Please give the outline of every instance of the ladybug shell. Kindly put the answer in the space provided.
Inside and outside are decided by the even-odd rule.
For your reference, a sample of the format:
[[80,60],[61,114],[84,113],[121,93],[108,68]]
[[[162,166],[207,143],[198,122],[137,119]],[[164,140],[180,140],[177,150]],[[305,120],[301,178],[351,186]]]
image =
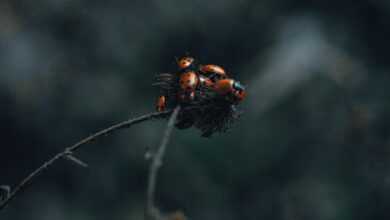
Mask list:
[[230,79],[223,79],[216,82],[214,88],[217,93],[223,95],[225,95],[229,93],[233,92],[234,88],[233,89],[234,80]]
[[190,67],[193,63],[194,62],[194,58],[190,57],[184,57],[180,59],[180,61],[179,59],[177,63],[180,69],[185,69]]
[[200,71],[207,75],[211,74],[215,74],[220,76],[221,77],[225,78],[227,75],[225,70],[221,67],[217,65],[209,64],[208,65],[204,65],[200,67]]
[[190,72],[186,72],[182,74],[181,74],[179,82],[180,86],[181,89],[185,91],[191,91],[195,90],[198,85],[199,81],[198,75],[193,71],[188,71]]

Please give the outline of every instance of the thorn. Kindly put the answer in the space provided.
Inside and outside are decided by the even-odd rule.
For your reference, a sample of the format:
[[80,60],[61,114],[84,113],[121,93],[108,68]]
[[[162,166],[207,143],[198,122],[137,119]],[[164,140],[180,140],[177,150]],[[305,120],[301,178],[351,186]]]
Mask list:
[[157,74],[155,75],[157,76],[174,76],[170,73],[159,73]]
[[0,196],[0,201],[2,201],[9,198],[11,190],[11,187],[7,185],[0,185],[0,191],[1,189]]
[[165,82],[155,82],[157,83],[153,83],[152,86],[158,86],[166,84]]
[[88,167],[88,164],[79,159],[73,155],[74,154],[70,152],[68,153],[64,156],[64,157],[70,161],[71,161],[83,167]]
[[149,160],[153,158],[154,156],[154,154],[150,148],[151,147],[146,147],[146,151],[144,156],[145,158],[145,160]]

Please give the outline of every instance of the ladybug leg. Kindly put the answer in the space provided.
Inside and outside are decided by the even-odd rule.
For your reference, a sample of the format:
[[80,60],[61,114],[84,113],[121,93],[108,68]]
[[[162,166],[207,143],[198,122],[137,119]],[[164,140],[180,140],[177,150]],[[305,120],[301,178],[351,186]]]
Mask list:
[[166,108],[166,97],[164,96],[160,96],[157,101],[156,106],[156,110],[159,112],[161,112],[165,110]]
[[185,102],[186,98],[186,96],[184,92],[185,91],[179,91],[177,95],[180,102]]
[[182,91],[178,93],[178,97],[181,102],[186,103],[193,101],[195,98],[195,91]]
[[246,92],[243,90],[238,90],[237,92],[236,90],[234,94],[237,100],[238,101],[242,101],[246,96]]
[[191,102],[192,101],[195,99],[195,91],[191,91],[188,96],[188,98]]

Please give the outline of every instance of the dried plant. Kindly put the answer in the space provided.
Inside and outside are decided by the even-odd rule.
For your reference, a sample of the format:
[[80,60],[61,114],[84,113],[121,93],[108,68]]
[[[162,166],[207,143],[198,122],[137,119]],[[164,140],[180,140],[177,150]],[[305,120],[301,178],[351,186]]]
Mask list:
[[74,155],[74,153],[84,145],[93,141],[100,137],[111,134],[115,131],[121,130],[129,127],[136,124],[153,119],[164,118],[168,116],[172,113],[171,109],[163,112],[157,112],[143,115],[139,117],[133,118],[119,123],[97,132],[93,134],[58,153],[54,156],[45,162],[39,167],[22,180],[17,186],[12,188],[9,186],[4,185],[0,187],[0,189],[6,193],[2,193],[2,199],[0,205],[0,211],[4,209],[8,204],[24,191],[25,191],[28,186],[32,184],[33,180],[38,176],[45,170],[52,166],[56,162],[61,159],[67,159],[74,162],[79,165],[84,166],[88,165]]
[[160,144],[155,150],[151,152],[151,160],[148,178],[147,192],[145,212],[145,219],[150,220],[173,219],[185,219],[185,215],[180,212],[173,214],[167,214],[163,215],[155,205],[155,195],[158,172],[162,165],[162,161],[173,129],[175,127],[183,129],[193,126],[199,129],[204,137],[209,137],[216,132],[225,132],[239,115],[239,112],[236,108],[237,102],[227,95],[221,95],[209,87],[199,85],[196,90],[196,98],[191,102],[181,102],[177,100],[178,94],[178,76],[174,74],[158,74],[156,83],[160,88],[168,100],[167,110],[144,115],[121,122],[91,135],[58,153],[45,162],[39,167],[32,172],[15,187],[4,186],[0,186],[0,211],[4,209],[15,197],[23,192],[27,187],[33,183],[33,180],[45,170],[52,166],[55,162],[61,159],[67,159],[83,167],[89,166],[75,155],[76,151],[86,144],[91,142],[102,136],[111,134],[115,131],[124,129],[136,124],[153,119],[169,118],[167,126]]
[[180,106],[177,106],[174,110],[169,120],[163,137],[161,143],[154,153],[152,153],[152,161],[150,165],[148,181],[147,192],[145,216],[145,220],[158,220],[163,219],[162,215],[158,209],[155,205],[155,196],[157,177],[159,169],[162,165],[162,162],[169,140],[177,118],[180,111]]

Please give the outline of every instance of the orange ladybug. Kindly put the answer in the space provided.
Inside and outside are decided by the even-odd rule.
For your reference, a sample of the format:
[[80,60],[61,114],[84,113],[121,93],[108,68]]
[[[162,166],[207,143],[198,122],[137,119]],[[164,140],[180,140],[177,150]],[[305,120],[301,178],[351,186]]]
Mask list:
[[156,106],[156,110],[159,112],[161,112],[165,110],[166,106],[166,97],[164,96],[160,96],[157,101]]
[[232,79],[222,79],[218,81],[215,84],[213,88],[215,92],[223,96],[226,96],[230,98],[233,98],[234,101],[242,101],[246,96],[245,87],[239,82]]
[[179,69],[183,70],[187,69],[191,67],[193,67],[195,59],[191,57],[187,56],[180,58],[177,62],[177,64],[179,68]]
[[193,71],[189,71],[180,75],[179,84],[181,89],[185,91],[191,91],[195,90],[198,85],[199,81],[199,79],[197,73]]
[[217,80],[227,78],[227,75],[225,70],[221,67],[217,65],[211,64],[207,64],[209,65],[201,65],[199,69],[200,72],[204,75],[208,77],[213,80]]
[[196,72],[192,71],[187,71],[189,72],[184,72],[184,73],[180,75],[179,83],[181,91],[179,93],[179,98],[183,101],[190,101],[194,99],[195,97],[195,91],[198,86],[199,82],[198,74]]

